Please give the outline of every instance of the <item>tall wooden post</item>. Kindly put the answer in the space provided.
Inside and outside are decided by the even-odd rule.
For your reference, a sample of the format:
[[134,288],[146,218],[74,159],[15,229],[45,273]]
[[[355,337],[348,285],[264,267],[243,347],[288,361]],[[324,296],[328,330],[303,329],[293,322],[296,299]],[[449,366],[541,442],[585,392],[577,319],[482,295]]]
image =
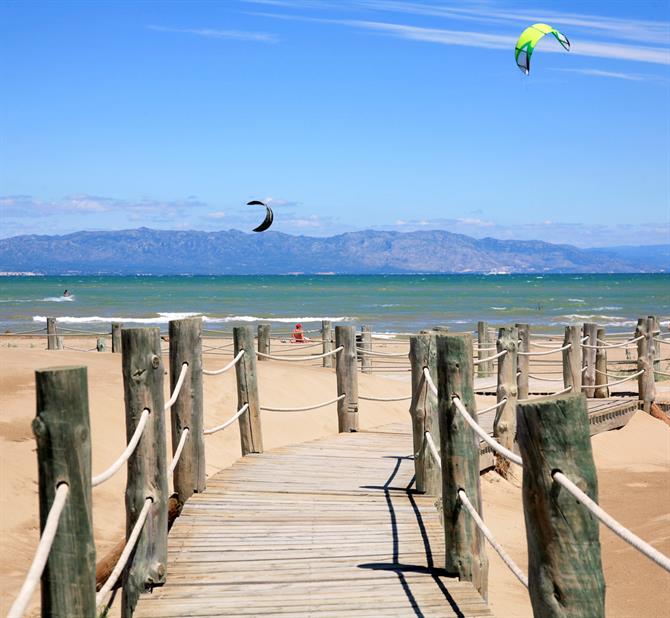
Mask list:
[[238,410],[247,403],[250,407],[239,418],[239,426],[241,442],[241,451],[243,456],[252,453],[263,453],[263,447],[257,377],[256,358],[253,335],[249,326],[242,326],[233,328],[234,350],[235,357],[242,349],[246,352],[235,367],[238,399]]
[[112,351],[112,353],[121,353],[122,349],[121,336],[121,331],[123,327],[123,324],[119,322],[112,322],[111,325]]
[[446,553],[445,568],[449,573],[457,574],[460,580],[470,581],[485,599],[488,589],[488,559],[485,552],[484,537],[467,511],[462,507],[458,494],[459,489],[463,489],[476,510],[482,514],[479,468],[479,440],[452,401],[452,395],[456,393],[476,421],[477,417],[473,385],[472,339],[470,334],[460,335],[440,335],[436,337],[437,356],[438,402],[440,434],[440,450],[442,462],[442,500]]
[[581,361],[580,330],[578,326],[566,326],[564,335],[563,346],[571,345],[562,352],[564,388],[571,387],[569,392],[577,394],[581,393],[582,380]]
[[[258,351],[263,354],[270,354],[270,339],[271,325],[268,323],[260,323],[257,328],[258,346]],[[262,356],[258,356],[258,360],[261,361],[267,360]]]
[[104,338],[100,337],[98,337],[96,341],[96,350],[99,352],[105,352],[106,348],[106,343]]
[[[517,354],[517,395],[519,399],[527,399],[529,396],[529,356]],[[518,332],[518,352],[530,352],[530,326],[527,324],[518,324],[515,325]],[[513,415],[516,416],[516,411]]]
[[596,351],[595,346],[598,346],[597,337],[597,324],[593,323],[583,323],[583,338],[589,337],[583,344],[593,347],[582,347],[582,368],[587,367],[583,372],[582,382],[584,394],[590,398],[594,397],[596,380]]
[[91,453],[87,374],[86,367],[68,367],[36,370],[36,417],[32,423],[37,445],[39,485],[40,528],[43,532],[58,486],[63,483],[68,485],[68,493],[48,559],[41,578],[41,616],[46,617],[95,616],[95,578],[96,556],[93,533],[91,491]]
[[47,317],[47,350],[57,350],[62,348],[59,345],[59,339],[57,334],[56,317]]
[[[330,320],[323,320],[322,323],[321,333],[322,337],[322,351],[324,354],[332,351],[333,347],[332,342],[332,325]],[[333,357],[331,355],[323,358],[323,367],[332,368],[333,366]]]
[[[605,398],[609,397],[609,389],[606,385],[608,380],[607,373],[607,349],[601,344],[598,345],[600,346],[596,351],[596,359],[595,363],[596,377],[596,386],[594,394],[594,398]],[[605,341],[605,329],[600,327],[597,331],[597,339],[603,342]]]
[[597,502],[597,477],[592,455],[586,398],[582,395],[567,394],[557,397],[549,397],[518,405],[518,440],[523,462],[523,482],[522,491],[529,562],[528,566],[529,590],[534,616],[540,618],[563,618],[570,616],[604,617],[605,586],[601,562],[598,521],[564,489],[555,482],[552,475],[556,470],[563,473]]
[[124,570],[122,604],[121,609],[123,618],[130,618],[141,593],[165,582],[167,562],[167,504],[168,492],[166,458],[166,445],[163,385],[164,368],[161,358],[161,344],[159,328],[131,328],[122,330],[122,367],[126,420],[126,439],[130,442],[144,409],[148,409],[150,414],[141,439],[127,463],[126,506],[126,538],[129,537],[147,498],[151,498],[153,503],[139,537],[133,554],[132,563]]
[[[477,325],[478,358],[480,360],[494,354],[491,350],[486,349],[493,347],[489,332],[488,324],[484,321],[479,321]],[[478,377],[488,377],[492,375],[493,367],[493,361],[487,361],[485,362],[480,362],[477,366],[477,373]]]
[[411,367],[412,400],[410,406],[410,415],[412,419],[416,488],[418,492],[434,495],[439,495],[441,488],[441,469],[430,453],[427,452],[425,444],[425,431],[430,433],[436,445],[440,444],[439,421],[437,411],[437,400],[427,386],[424,374],[424,368],[428,368],[434,382],[437,383],[436,353],[436,340],[434,334],[421,334],[410,337],[409,356]]
[[650,413],[651,405],[655,400],[655,387],[653,369],[654,346],[653,335],[653,318],[639,318],[635,332],[635,338],[643,336],[637,343],[637,350],[638,354],[637,367],[638,371],[645,370],[642,374],[638,376],[638,396],[643,405],[643,410]]
[[[507,351],[504,355],[498,358],[497,395],[497,402],[507,401],[497,408],[493,426],[495,438],[504,446],[509,449],[513,449],[516,432],[517,376],[517,350],[519,337],[517,327],[500,328],[496,345],[497,353]],[[496,457],[497,467],[504,474],[509,467],[507,459]]]
[[[662,372],[661,365],[661,346],[662,345],[653,340],[654,347],[653,360],[654,378],[655,382],[667,380],[668,378],[657,372]],[[661,325],[658,316],[649,316],[649,320],[653,320],[653,326],[652,330],[653,338],[658,338],[661,334]]]
[[362,361],[361,368],[363,373],[371,373],[372,360],[371,355],[365,353],[372,350],[372,331],[370,325],[361,325],[361,348],[363,351],[361,355]]
[[202,319],[197,317],[170,321],[169,332],[170,392],[174,392],[184,362],[188,365],[187,373],[179,394],[170,411],[171,421],[172,452],[176,452],[183,430],[188,429],[187,437],[179,460],[173,473],[174,490],[177,494],[179,502],[183,504],[193,493],[200,493],[205,490],[206,480],[204,436],[203,431],[203,385],[202,362]]
[[338,422],[338,429],[340,433],[357,431],[359,427],[358,402],[358,387],[356,365],[356,335],[354,326],[335,326],[335,342],[336,348],[343,347],[336,355],[336,376],[338,396],[345,395],[345,397],[337,402]]

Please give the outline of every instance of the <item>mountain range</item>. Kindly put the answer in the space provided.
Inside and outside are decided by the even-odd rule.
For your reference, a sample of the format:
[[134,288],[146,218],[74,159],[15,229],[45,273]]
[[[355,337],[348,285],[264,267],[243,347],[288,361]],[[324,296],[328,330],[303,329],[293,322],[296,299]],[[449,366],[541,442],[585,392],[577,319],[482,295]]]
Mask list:
[[159,230],[141,228],[117,231],[84,231],[63,235],[24,235],[0,240],[0,272],[30,271],[43,274],[147,274],[162,275],[181,274],[208,275],[321,273],[351,274],[438,273],[501,273],[670,272],[670,244],[664,245],[587,249],[538,241],[499,240],[492,238],[477,239],[440,230],[405,232],[367,230],[326,237],[297,236],[272,231],[260,234],[250,234],[235,230],[211,232]]

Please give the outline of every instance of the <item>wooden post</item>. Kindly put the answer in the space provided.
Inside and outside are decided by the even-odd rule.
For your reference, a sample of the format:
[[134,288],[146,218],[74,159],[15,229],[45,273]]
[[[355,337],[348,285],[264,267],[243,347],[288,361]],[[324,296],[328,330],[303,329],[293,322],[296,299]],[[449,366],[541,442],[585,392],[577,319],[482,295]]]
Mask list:
[[[268,323],[260,323],[257,328],[258,344],[258,352],[265,354],[270,354],[270,339],[271,325]],[[258,360],[261,361],[267,360],[262,356],[258,356]]]
[[174,490],[178,496],[179,502],[183,504],[193,493],[200,493],[205,490],[206,480],[204,436],[203,431],[203,385],[202,362],[202,319],[198,317],[169,321],[170,393],[174,392],[183,364],[188,363],[187,373],[179,394],[170,411],[171,419],[172,453],[176,450],[184,429],[188,429],[188,433],[181,456],[175,468],[173,476]]
[[123,324],[119,322],[112,322],[111,325],[112,351],[112,353],[121,353],[122,349],[121,336],[121,332]]
[[335,342],[336,348],[343,347],[336,355],[336,370],[337,392],[338,396],[345,395],[345,397],[337,402],[338,422],[338,429],[340,433],[357,431],[359,427],[358,404],[358,388],[356,364],[356,339],[355,326],[335,326]]
[[252,453],[263,453],[263,446],[257,378],[256,358],[253,335],[249,326],[242,326],[233,328],[234,350],[234,357],[243,349],[245,353],[235,367],[238,399],[238,410],[247,403],[250,407],[239,418],[239,425],[241,444],[241,451],[243,456]]
[[[583,371],[582,384],[585,388],[582,390],[586,396],[590,398],[594,397],[596,380],[596,351],[595,347],[584,347],[582,350],[582,370],[585,366],[587,368]],[[583,328],[583,333],[582,338],[589,337],[583,343],[589,346],[597,346],[597,324],[593,323],[584,323]]]
[[96,350],[99,352],[105,352],[106,348],[106,344],[104,338],[98,337],[96,343]]
[[479,440],[452,402],[452,394],[458,394],[462,402],[473,418],[477,420],[473,383],[472,338],[470,334],[460,335],[440,335],[436,336],[437,358],[438,395],[440,437],[440,450],[442,462],[442,500],[446,554],[445,568],[449,573],[457,574],[460,580],[470,581],[486,600],[488,588],[488,559],[485,552],[484,537],[467,511],[462,507],[458,494],[459,489],[463,489],[476,510],[482,514],[479,468]]
[[571,387],[569,392],[577,394],[581,393],[582,380],[581,361],[580,330],[578,326],[566,326],[564,335],[563,346],[571,344],[567,349],[562,351],[564,388]]
[[371,337],[372,333],[371,326],[367,325],[361,325],[361,348],[365,351],[361,353],[361,360],[362,358],[361,368],[363,373],[371,373],[372,359],[370,355],[365,353],[372,350],[372,339]]
[[643,336],[637,343],[638,360],[637,361],[637,371],[644,370],[644,373],[638,376],[638,395],[639,399],[642,403],[644,412],[651,412],[651,405],[655,400],[655,387],[653,369],[654,341],[653,340],[653,318],[639,318],[635,332],[635,338]]
[[148,409],[150,414],[141,439],[127,463],[126,506],[126,538],[129,537],[147,498],[151,498],[153,503],[136,544],[131,564],[124,572],[121,612],[123,618],[130,618],[141,593],[165,582],[167,559],[167,503],[168,491],[166,461],[166,445],[163,382],[164,369],[161,357],[161,342],[159,328],[123,328],[122,333],[122,369],[126,418],[126,432],[127,442],[131,439],[144,409]]
[[[323,320],[322,323],[321,333],[322,337],[322,351],[324,354],[333,350],[332,340],[332,325],[330,320]],[[323,358],[323,367],[332,368],[333,366],[333,359],[332,355]]]
[[[517,327],[500,328],[496,345],[497,353],[507,350],[506,354],[498,358],[497,387],[497,403],[507,400],[504,404],[497,408],[493,426],[494,436],[502,445],[511,450],[513,449],[516,432],[517,378],[517,350],[519,337]],[[496,455],[496,467],[504,476],[509,468],[509,463],[507,459]]]
[[[489,336],[489,331],[488,324],[483,321],[479,321],[477,325],[478,358],[480,360],[489,356],[493,355],[493,351],[486,349],[492,347],[492,342]],[[486,362],[480,362],[477,366],[477,373],[478,377],[488,377],[492,375],[493,365],[491,360]]]
[[56,318],[54,317],[47,317],[47,350],[56,350],[60,349],[59,344],[57,333]]
[[[607,349],[604,347],[599,347],[596,351],[596,362],[595,366],[596,374],[596,386],[594,394],[594,398],[605,398],[609,397],[609,388],[604,385],[608,382],[607,371]],[[604,342],[606,334],[604,328],[599,328],[597,331],[597,339]]]
[[39,488],[40,528],[42,532],[59,484],[68,484],[68,493],[48,559],[41,578],[41,616],[46,617],[95,616],[95,571],[96,557],[93,533],[91,491],[91,454],[87,375],[86,367],[65,367],[39,370],[35,372],[36,386],[36,416],[32,425],[37,445]]
[[418,492],[433,495],[439,495],[441,488],[441,469],[432,456],[427,451],[424,440],[425,432],[430,432],[435,444],[440,445],[439,421],[437,411],[437,401],[427,386],[424,375],[424,367],[429,369],[433,382],[437,383],[436,354],[436,340],[434,334],[421,334],[416,336],[411,336],[409,354],[411,370],[412,400],[410,406],[410,415],[412,419],[414,453],[415,457],[415,485]]
[[[517,354],[517,395],[519,399],[527,399],[529,396],[529,357],[525,355],[521,355]],[[526,352],[530,351],[530,326],[527,324],[516,324],[518,335],[518,352]],[[516,417],[516,410],[513,415]]]
[[538,618],[563,618],[570,616],[604,617],[605,586],[601,562],[598,521],[564,489],[553,480],[552,473],[559,470],[597,502],[597,477],[592,455],[586,398],[582,395],[567,394],[557,397],[546,397],[518,406],[518,440],[524,466],[522,491],[529,562],[528,566],[529,590],[534,616]]
[[[657,372],[662,372],[661,365],[661,345],[655,341],[653,341],[654,348],[653,359],[654,378],[655,382],[667,380],[668,378]],[[658,338],[661,334],[661,325],[658,316],[649,316],[649,319],[653,320],[653,326],[652,330],[653,338]]]

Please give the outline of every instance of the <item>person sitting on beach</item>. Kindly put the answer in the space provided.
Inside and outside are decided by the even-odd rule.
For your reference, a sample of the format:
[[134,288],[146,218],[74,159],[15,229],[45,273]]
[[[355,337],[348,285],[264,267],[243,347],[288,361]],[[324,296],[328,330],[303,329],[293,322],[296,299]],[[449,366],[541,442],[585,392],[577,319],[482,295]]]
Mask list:
[[297,323],[292,333],[292,337],[291,342],[294,343],[301,343],[309,341],[309,339],[305,337],[304,332],[300,323]]

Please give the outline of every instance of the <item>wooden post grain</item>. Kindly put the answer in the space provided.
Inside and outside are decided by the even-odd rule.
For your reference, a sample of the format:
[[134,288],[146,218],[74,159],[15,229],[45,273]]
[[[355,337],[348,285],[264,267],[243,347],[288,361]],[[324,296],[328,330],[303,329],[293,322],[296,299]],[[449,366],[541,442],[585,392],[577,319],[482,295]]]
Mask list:
[[441,470],[438,464],[427,450],[425,444],[425,432],[429,431],[436,445],[440,444],[439,421],[437,411],[437,400],[427,386],[424,374],[424,368],[428,368],[434,382],[437,383],[436,356],[436,339],[434,334],[421,334],[410,337],[409,357],[411,368],[412,399],[410,406],[410,414],[412,421],[414,454],[415,452],[415,485],[418,492],[434,495],[439,495],[441,488]]
[[56,318],[54,317],[47,317],[47,350],[55,350],[62,349],[62,346],[59,346],[59,341],[57,333]]
[[[322,353],[327,353],[333,350],[332,339],[332,323],[328,320],[323,320],[322,323],[321,333],[322,337]],[[334,366],[332,354],[331,356],[327,356],[322,359],[323,363],[323,367],[331,368]]]
[[473,384],[472,339],[470,334],[460,335],[440,335],[436,336],[440,446],[442,465],[442,502],[446,553],[445,570],[458,576],[460,580],[470,581],[486,600],[488,588],[488,559],[485,552],[484,537],[467,511],[462,506],[457,492],[463,489],[476,510],[482,514],[479,468],[479,440],[452,401],[452,395],[457,394],[473,418],[477,418]]
[[144,409],[148,409],[150,414],[141,439],[127,463],[126,506],[126,539],[130,535],[137,519],[148,497],[152,500],[152,505],[137,542],[131,564],[124,571],[121,613],[124,618],[131,617],[140,594],[165,582],[167,562],[167,504],[168,490],[166,460],[166,444],[163,384],[164,369],[161,357],[161,343],[159,328],[123,328],[122,333],[122,369],[126,418],[126,439],[130,442]]
[[365,351],[361,354],[362,358],[361,368],[363,373],[371,373],[372,361],[372,356],[366,353],[372,350],[372,330],[370,325],[361,325],[361,348]]
[[595,346],[597,346],[597,324],[593,323],[583,323],[582,338],[588,338],[583,343],[591,347],[582,347],[582,368],[586,368],[583,372],[582,382],[584,394],[590,398],[594,397],[596,380],[596,351]]
[[[493,347],[489,334],[488,324],[484,321],[479,321],[477,327],[478,359],[480,360],[489,356],[493,355],[493,351],[487,349]],[[493,366],[492,361],[487,361],[485,362],[480,362],[477,366],[477,373],[478,377],[488,377],[492,375]]]
[[343,399],[338,400],[337,404],[338,420],[338,429],[340,433],[357,431],[359,427],[358,402],[358,386],[356,364],[356,339],[355,326],[335,326],[335,342],[336,348],[343,347],[336,355],[336,370],[337,392],[338,396],[344,395]]
[[[511,450],[513,449],[516,432],[517,377],[517,351],[519,335],[516,326],[500,328],[496,344],[497,353],[507,351],[504,355],[498,358],[497,387],[497,402],[506,402],[497,408],[493,426],[494,436],[502,445]],[[496,467],[504,476],[509,467],[508,460],[496,455]]]
[[563,346],[571,345],[562,351],[563,369],[564,388],[571,387],[569,392],[578,394],[581,393],[582,380],[581,359],[580,334],[580,330],[578,326],[566,326],[564,335]]
[[198,317],[169,321],[169,332],[170,393],[173,393],[184,363],[188,365],[187,373],[178,397],[170,409],[171,423],[172,453],[177,449],[183,430],[188,429],[186,441],[179,460],[173,472],[174,489],[180,502],[184,503],[193,493],[200,493],[205,490],[206,479],[203,425],[203,385],[202,362],[202,319]]
[[[654,381],[656,382],[669,379],[658,372],[661,372],[661,345],[655,341],[653,341],[654,348],[653,357]],[[649,316],[649,319],[653,321],[652,332],[654,339],[660,337],[661,331],[660,319],[656,316]]]
[[[263,354],[270,354],[271,347],[270,340],[271,327],[270,323],[260,323],[257,328],[258,347],[258,351]],[[258,361],[262,361],[267,360],[262,356],[258,355]]]
[[122,349],[121,336],[121,331],[124,325],[120,322],[112,322],[111,325],[112,353],[121,353]]
[[233,328],[234,350],[234,357],[243,349],[245,353],[235,367],[238,401],[238,410],[248,403],[249,407],[239,418],[239,427],[241,443],[241,451],[243,456],[252,453],[263,453],[263,445],[257,377],[256,357],[252,332],[250,326],[241,326]]
[[653,335],[654,325],[653,318],[639,318],[635,332],[635,337],[642,337],[637,343],[637,351],[638,355],[637,364],[637,371],[644,370],[642,374],[638,376],[638,398],[642,402],[643,410],[649,413],[655,400],[655,387],[653,369],[654,346]]
[[[529,396],[529,357],[525,355],[521,355],[517,354],[517,395],[519,399],[527,399]],[[517,323],[516,326],[518,334],[518,352],[526,352],[530,351],[530,326],[527,324],[521,324]],[[516,412],[513,413],[516,417]]]
[[605,587],[601,562],[598,521],[564,489],[555,482],[551,474],[559,470],[597,502],[597,477],[592,455],[586,397],[581,394],[567,394],[557,397],[548,397],[518,405],[518,440],[524,466],[522,491],[529,562],[528,566],[529,590],[534,616],[538,618],[565,618],[572,616],[604,617]]
[[41,580],[41,616],[46,617],[68,618],[72,616],[95,616],[95,547],[93,533],[91,491],[91,452],[87,376],[86,367],[47,368],[36,372],[36,416],[32,425],[37,445],[39,488],[40,528],[42,532],[59,484],[68,484],[68,493],[51,550]]
[[[609,388],[604,385],[608,382],[607,371],[607,350],[602,343],[598,343],[599,347],[596,351],[596,362],[595,366],[596,374],[596,386],[594,394],[594,398],[605,398],[609,397]],[[599,328],[597,331],[597,338],[600,342],[604,342],[606,334],[604,328]]]

